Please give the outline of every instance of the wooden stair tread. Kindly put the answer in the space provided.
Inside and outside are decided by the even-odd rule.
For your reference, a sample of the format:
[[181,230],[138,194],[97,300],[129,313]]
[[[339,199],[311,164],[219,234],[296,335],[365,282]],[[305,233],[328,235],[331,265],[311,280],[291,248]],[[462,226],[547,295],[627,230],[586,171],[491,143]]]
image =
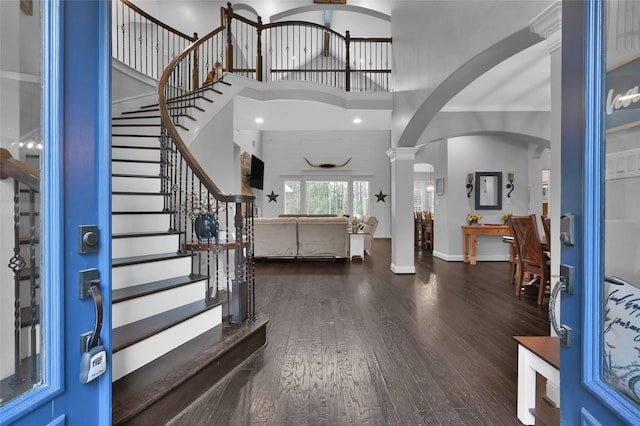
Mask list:
[[148,263],[154,262],[194,256],[190,253],[178,253],[172,252],[170,253],[163,253],[157,254],[136,256],[113,259],[112,262],[112,267],[118,267],[137,264]]
[[125,195],[146,196],[166,196],[171,194],[167,192],[154,192],[132,191],[112,191],[112,195]]
[[[161,127],[161,123],[147,123],[135,124],[128,123],[124,124],[111,124],[112,128],[135,127],[133,128],[146,127],[152,127],[156,128]],[[126,117],[130,119],[132,118]]]
[[167,231],[144,232],[138,232],[120,233],[112,234],[112,239],[121,238],[135,238],[139,237],[158,236],[177,235],[182,234],[175,230],[165,230]]
[[142,146],[122,145],[112,145],[112,148],[125,149],[129,149],[150,150],[159,150],[162,148],[159,146]]
[[[146,115],[141,117],[137,116],[124,116],[112,117],[112,120],[124,120],[122,121],[150,118],[154,118],[161,119],[161,115],[160,115],[154,114],[156,115]],[[123,116],[125,114],[135,114],[145,112],[143,113],[148,113],[148,111],[139,111],[135,110],[137,111],[130,111],[122,112]]]
[[162,161],[158,160],[140,160],[124,159],[120,159],[114,158],[113,157],[112,162],[130,163],[151,164],[162,164]]
[[[28,280],[30,279],[31,269],[28,267],[26,267],[19,272],[19,276],[20,280]],[[35,267],[35,274],[34,276],[37,280],[39,277],[39,267]]]
[[156,138],[156,140],[159,136],[160,135],[148,134],[113,134],[112,132],[112,137],[133,137],[152,138]]
[[132,178],[153,179],[168,179],[170,178],[166,176],[154,175],[141,175],[137,174],[121,173],[114,173],[113,172],[112,177],[119,177]]
[[160,313],[113,329],[112,334],[112,349],[114,353],[170,328],[202,313],[221,305],[221,301],[215,301],[200,300],[169,310]]
[[168,211],[159,211],[155,210],[153,211],[112,211],[112,215],[130,215],[128,214],[135,215],[155,215],[160,214],[165,215],[169,215],[176,212]]
[[195,275],[186,275],[137,285],[120,289],[116,289],[112,291],[112,299],[113,303],[116,303],[160,292],[196,282],[206,279],[207,277],[203,275],[193,274]]
[[[20,308],[20,323],[21,327],[31,327],[31,308],[32,307],[29,306]],[[39,323],[40,307],[39,305],[36,305],[35,310],[36,316],[35,314],[35,319],[34,323],[37,324]]]
[[266,344],[266,329],[268,320],[260,316],[254,321],[228,327],[221,324],[113,383],[112,390],[113,424],[117,425],[129,422],[137,424],[164,424],[185,408],[233,369]]

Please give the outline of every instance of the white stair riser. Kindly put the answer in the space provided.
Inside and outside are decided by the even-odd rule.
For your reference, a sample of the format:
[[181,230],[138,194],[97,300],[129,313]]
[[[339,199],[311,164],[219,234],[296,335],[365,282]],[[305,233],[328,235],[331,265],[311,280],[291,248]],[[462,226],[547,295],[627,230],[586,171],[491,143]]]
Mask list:
[[158,138],[141,137],[129,136],[120,136],[112,135],[112,145],[134,146],[145,147],[160,147],[160,143]]
[[112,381],[115,381],[128,374],[145,365],[164,354],[177,347],[220,324],[222,319],[222,307],[220,305],[199,315],[151,337],[126,348],[113,354]]
[[161,190],[161,178],[146,178],[124,177],[117,176],[112,178],[112,191],[116,192],[121,191],[142,192],[159,193]]
[[112,326],[115,328],[143,319],[180,306],[204,299],[206,290],[206,282],[205,280],[194,283],[174,288],[158,293],[151,294],[146,296],[115,303],[112,305]]
[[112,215],[112,231],[114,234],[135,232],[163,232],[170,229],[170,214],[124,214],[120,215]]
[[[153,126],[134,126],[116,127],[112,127],[112,133],[116,135],[160,135],[161,131],[161,127],[156,118],[156,121]],[[122,122],[117,124],[123,124]]]
[[160,131],[161,118],[158,116],[160,112],[156,112],[156,117],[152,116],[152,114],[131,116],[133,115],[127,115],[126,118],[120,119],[116,118],[112,119],[112,125],[115,125],[117,127],[112,127],[113,133],[123,133],[120,129],[126,129],[126,127],[119,127],[122,126],[129,126],[135,129],[135,126],[143,124],[144,125],[157,125],[157,132],[159,135]]
[[148,149],[126,148],[119,148],[115,147],[117,148],[112,148],[112,158],[115,159],[137,160],[148,161],[160,161],[160,149]]
[[122,212],[127,211],[162,211],[164,203],[163,196],[161,195],[121,195],[117,194],[112,196],[112,211]]
[[126,162],[118,162],[116,161],[112,163],[112,173],[117,174],[132,174],[155,175],[160,175],[160,163],[148,163]]
[[[31,350],[31,330],[30,326],[21,328],[20,333],[20,352],[22,358],[32,355]],[[36,339],[36,353],[40,353],[40,345],[41,341],[40,336],[40,325],[37,323],[35,329],[37,338]],[[11,353],[12,359],[14,353],[12,349]],[[13,360],[10,365],[13,365]],[[5,362],[4,358],[2,362]],[[12,336],[13,339],[13,333]]]
[[124,288],[143,283],[157,281],[172,278],[178,276],[187,275],[191,273],[191,257],[183,257],[174,259],[161,261],[121,266],[112,268],[112,288],[117,289]]
[[112,240],[112,258],[120,258],[145,255],[164,253],[174,252],[178,250],[179,242],[179,235],[164,235],[160,236],[153,236],[126,238],[116,238]]

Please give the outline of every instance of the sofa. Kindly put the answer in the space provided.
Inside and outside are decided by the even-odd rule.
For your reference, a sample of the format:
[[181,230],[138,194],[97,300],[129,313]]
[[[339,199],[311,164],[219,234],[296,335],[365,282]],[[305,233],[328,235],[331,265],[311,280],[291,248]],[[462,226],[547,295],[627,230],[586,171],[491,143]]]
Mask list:
[[348,258],[348,219],[344,217],[279,217],[277,218],[254,218],[254,258]]
[[378,221],[376,217],[368,215],[364,215],[359,217],[360,222],[358,226],[360,232],[364,233],[364,249],[367,255],[371,255],[371,252],[376,229],[378,225]]

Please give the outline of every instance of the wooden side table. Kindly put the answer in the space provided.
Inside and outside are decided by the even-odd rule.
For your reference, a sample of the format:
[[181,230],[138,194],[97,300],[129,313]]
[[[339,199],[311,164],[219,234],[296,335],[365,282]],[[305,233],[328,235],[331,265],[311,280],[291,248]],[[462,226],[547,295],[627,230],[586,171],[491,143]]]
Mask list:
[[517,416],[520,422],[525,425],[535,425],[535,418],[531,411],[535,407],[536,399],[536,373],[541,374],[558,389],[560,388],[560,357],[559,338],[550,336],[513,336],[518,343],[518,383],[517,406]]
[[353,257],[360,257],[364,260],[364,233],[349,233],[349,243],[350,243],[349,247],[350,259],[353,259]]

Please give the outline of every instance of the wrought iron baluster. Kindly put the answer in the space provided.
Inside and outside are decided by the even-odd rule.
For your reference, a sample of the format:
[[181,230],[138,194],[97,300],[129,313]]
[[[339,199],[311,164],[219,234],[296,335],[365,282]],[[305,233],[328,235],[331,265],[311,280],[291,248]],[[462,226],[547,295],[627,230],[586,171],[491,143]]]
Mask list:
[[20,331],[21,331],[20,308],[20,285],[21,273],[26,265],[24,258],[20,255],[20,209],[19,184],[17,180],[14,181],[14,255],[10,260],[8,265],[14,274],[14,373],[10,381],[10,385],[14,386],[26,380],[22,377],[21,368]]

